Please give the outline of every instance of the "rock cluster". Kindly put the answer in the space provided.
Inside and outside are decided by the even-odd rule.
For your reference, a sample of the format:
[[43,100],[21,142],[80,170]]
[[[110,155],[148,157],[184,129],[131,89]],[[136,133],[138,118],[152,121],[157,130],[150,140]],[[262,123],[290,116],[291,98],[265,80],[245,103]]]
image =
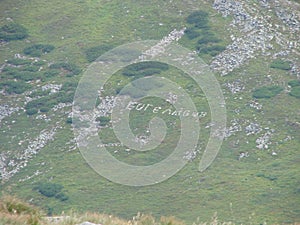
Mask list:
[[197,154],[201,151],[198,149],[190,151],[188,151],[186,152],[183,158],[183,159],[191,162],[192,161],[197,157]]
[[257,110],[261,110],[262,108],[262,104],[261,104],[254,100],[252,100],[249,104],[250,107],[256,109]]
[[232,121],[231,119],[231,124],[230,126],[226,128],[225,132],[224,137],[227,138],[233,135],[237,132],[242,131],[242,128],[238,120],[237,119],[233,119]]
[[272,133],[269,131],[268,131],[265,133],[260,137],[256,140],[256,145],[257,143],[256,147],[259,149],[268,149],[270,144],[271,144],[270,139]]
[[289,28],[297,30],[300,30],[300,24],[298,20],[297,21],[297,17],[293,12],[289,12],[285,9],[281,7],[277,7],[276,10],[276,15],[281,19],[283,23],[287,25]]
[[236,80],[238,81],[234,81],[230,83],[231,82],[227,82],[225,85],[231,92],[233,94],[243,91],[245,88],[245,87],[241,82],[240,80]]
[[[4,104],[6,105],[0,105],[0,122],[2,121],[1,120],[8,116],[12,115],[11,114],[20,110],[20,107],[9,107],[11,106]],[[1,123],[0,123],[0,127],[1,127]]]
[[56,128],[54,128],[50,130],[43,130],[35,140],[29,141],[29,144],[26,149],[23,150],[19,152],[13,152],[9,151],[0,153],[0,180],[7,180],[22,169],[23,168],[27,166],[28,161],[42,149],[49,141],[53,140],[54,135],[56,132]]
[[248,126],[245,127],[246,136],[247,135],[256,134],[262,131],[262,129],[260,125],[256,123],[251,122]]
[[108,96],[102,97],[100,96],[99,98],[101,102],[100,103],[97,107],[95,112],[97,115],[98,116],[107,116],[112,113],[113,108],[115,107],[116,101],[116,97],[114,96]]
[[[233,16],[233,21],[231,22],[231,26],[240,32],[240,37],[231,36],[232,42],[226,49],[214,58],[211,64],[212,69],[221,73],[221,75],[226,75],[243,64],[248,60],[255,57],[261,53],[268,55],[272,54],[269,50],[273,49],[273,45],[271,43],[275,36],[275,41],[284,49],[290,49],[297,48],[297,41],[291,41],[279,30],[283,27],[279,25],[270,23],[270,19],[272,16],[260,14],[257,13],[257,9],[254,7],[250,7],[246,8],[241,1],[227,0],[214,0],[213,7],[225,17],[230,15]],[[296,18],[296,15],[284,9],[280,6],[274,6],[276,10],[277,15],[282,21],[285,24],[291,29],[292,33],[299,31],[299,22]],[[269,1],[265,0],[260,0],[259,3],[261,6],[269,8]]]
[[62,84],[47,84],[43,86],[42,87],[42,91],[45,91],[50,89],[50,93],[55,93],[59,91],[60,91],[60,90],[62,86]]

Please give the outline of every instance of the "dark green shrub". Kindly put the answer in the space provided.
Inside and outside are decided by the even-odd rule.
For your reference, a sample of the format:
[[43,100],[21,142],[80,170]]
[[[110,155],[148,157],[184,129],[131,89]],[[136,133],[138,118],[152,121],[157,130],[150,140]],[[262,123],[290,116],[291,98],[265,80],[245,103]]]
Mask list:
[[215,45],[207,47],[200,48],[202,47],[199,48],[200,53],[208,54],[212,56],[214,56],[225,50],[226,48],[225,46]]
[[10,23],[5,25],[0,28],[0,39],[7,41],[18,40],[24,39],[24,38],[28,37],[28,34],[26,28],[16,23]]
[[61,91],[67,91],[65,92],[70,91],[75,91],[77,87],[78,83],[76,82],[65,82],[62,86]]
[[9,59],[7,62],[7,63],[18,66],[21,65],[27,65],[32,63],[32,62],[31,60],[16,58],[12,59]]
[[277,59],[273,61],[270,65],[271,68],[279,69],[284,70],[290,70],[291,68],[291,62],[280,60],[282,59]]
[[85,50],[86,57],[89,62],[93,62],[94,61],[103,54],[108,51],[112,49],[113,47],[112,45],[108,45],[104,44],[104,45],[97,46],[89,48],[90,49]]
[[203,37],[198,41],[198,44],[203,45],[210,43],[216,43],[220,42],[220,39],[219,39],[215,37],[213,36],[215,35],[207,35]]
[[208,22],[208,13],[204,11],[198,10],[200,11],[196,11],[191,14],[187,17],[186,21],[191,24],[196,24],[197,26],[206,25]]
[[62,193],[59,193],[55,195],[55,198],[60,199],[58,200],[65,201],[69,199],[69,198],[66,194]]
[[37,184],[39,185],[34,188],[43,195],[47,197],[53,197],[60,193],[63,188],[63,186],[59,184],[54,183],[50,183],[46,182],[48,183],[43,183]]
[[300,80],[291,80],[293,81],[290,81],[289,80],[288,85],[292,87],[300,86]]
[[27,66],[25,66],[21,68],[22,71],[37,72],[38,71],[40,67],[39,66],[35,66],[29,65]]
[[12,76],[15,78],[19,80],[28,81],[30,81],[38,79],[41,77],[39,73],[37,73],[26,71],[21,71],[16,73]]
[[42,90],[33,91],[30,95],[29,93],[29,97],[34,98],[32,97],[43,96],[49,95],[49,94],[51,90],[49,89],[44,91]]
[[46,71],[44,72],[44,76],[47,77],[53,77],[60,74],[60,71],[56,69],[51,69],[53,70]]
[[185,33],[189,39],[194,39],[198,37],[199,37],[200,33],[195,27],[191,27],[193,28],[187,28],[185,31]]
[[59,69],[64,70],[67,76],[71,76],[80,74],[81,73],[81,69],[74,64],[70,63],[60,62],[62,63],[57,63],[50,65],[49,69]]
[[31,109],[26,109],[26,114],[29,115],[33,115],[38,113],[38,109],[34,108],[29,108]]
[[39,57],[43,54],[51,52],[55,47],[52,45],[36,44],[25,48],[23,51],[24,54],[29,55],[33,57]]
[[159,62],[153,61],[148,61],[144,62],[132,64],[128,66],[123,70],[122,74],[126,76],[132,76],[141,77],[148,76],[159,73],[162,71],[168,70],[169,68],[169,66],[167,64]]
[[33,65],[38,66],[42,66],[46,64],[46,62],[41,60],[39,61],[37,61],[33,63]]
[[29,102],[26,104],[25,109],[28,110],[33,108],[40,109],[45,107],[46,108],[51,108],[55,105],[59,103],[59,99],[57,97],[57,93],[55,94],[49,95]]
[[283,89],[282,87],[278,86],[266,86],[259,88],[255,90],[254,89],[253,96],[255,98],[270,98],[275,96],[280,93]]
[[74,94],[73,92],[69,93],[64,92],[60,92],[59,94],[58,92],[57,98],[58,104],[59,102],[64,103],[72,103],[74,98]]
[[293,87],[289,94],[294,97],[299,98],[300,98],[300,86],[296,86],[294,87]]
[[46,112],[50,111],[50,108],[45,106],[40,108],[40,112]]
[[73,123],[72,117],[68,117],[66,121],[66,123],[71,124]]
[[17,94],[21,94],[25,92],[26,90],[30,89],[31,85],[28,84],[23,81],[8,81],[1,83],[1,87],[5,89],[5,91],[9,94],[13,94],[13,93]]
[[13,67],[9,66],[5,66],[2,70],[2,73],[11,74],[15,73],[15,72],[19,71],[18,68]]
[[97,117],[96,119],[97,123],[98,121],[100,126],[104,126],[108,125],[110,121],[110,117],[100,116],[101,117]]

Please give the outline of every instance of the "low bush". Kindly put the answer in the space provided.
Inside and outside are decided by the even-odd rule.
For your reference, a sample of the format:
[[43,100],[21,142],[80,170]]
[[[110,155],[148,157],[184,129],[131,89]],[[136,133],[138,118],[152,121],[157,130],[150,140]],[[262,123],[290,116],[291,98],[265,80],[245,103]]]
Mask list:
[[55,183],[46,182],[44,183],[40,183],[33,189],[36,190],[41,194],[47,197],[54,197],[60,200],[61,201],[65,201],[69,199],[69,198],[66,194],[62,192],[63,186],[59,184]]
[[31,87],[31,85],[26,83],[27,82],[21,81],[6,81],[2,83],[0,83],[0,88],[4,88],[6,92],[6,93],[11,94],[21,94],[25,92],[25,91],[30,89]]
[[145,61],[147,62],[135,63],[137,64],[132,64],[128,66],[123,70],[122,74],[126,76],[131,76],[140,77],[149,76],[155,74],[157,74],[161,72],[169,69],[169,67],[167,64],[159,62],[153,61]]
[[205,47],[197,49],[201,52],[200,53],[208,54],[212,56],[214,56],[225,50],[226,48],[225,46],[217,45],[212,45],[214,46]]
[[51,52],[55,47],[52,45],[36,44],[25,48],[23,51],[24,54],[29,55],[33,57],[39,57],[43,54]]
[[199,25],[201,24],[206,25],[208,22],[208,13],[204,11],[198,10],[200,11],[196,11],[190,14],[186,19],[187,23],[191,24],[195,24]]
[[20,40],[25,38],[29,36],[28,35],[26,28],[16,23],[9,23],[7,24],[6,24],[0,28],[0,39],[5,41]]
[[59,193],[55,195],[55,198],[59,199],[61,201],[65,201],[69,199],[69,198],[66,194],[62,193]]
[[266,86],[259,88],[255,90],[254,89],[253,96],[255,98],[270,98],[275,96],[280,93],[283,89],[282,87],[278,86]]
[[27,65],[32,63],[32,61],[27,59],[13,58],[15,59],[10,59],[6,62],[8,63],[16,66],[23,65]]
[[48,77],[53,77],[60,74],[60,71],[57,69],[51,69],[53,70],[49,70],[44,72],[44,76],[50,78]]
[[189,39],[194,39],[198,37],[199,37],[200,33],[198,29],[194,27],[190,28],[187,28],[185,31],[185,33]]
[[31,109],[26,109],[26,114],[29,115],[33,115],[38,113],[38,109],[34,108],[29,108]]
[[36,190],[43,195],[47,197],[53,197],[60,193],[62,191],[63,187],[62,185],[54,183],[50,183],[46,182],[47,183],[41,183],[37,185],[34,189]]
[[21,72],[16,72],[13,76],[13,78],[20,80],[26,81],[30,81],[35,80],[41,78],[41,75],[39,73],[27,71],[19,71]]
[[28,65],[21,68],[22,71],[37,72],[38,71],[40,67],[38,66],[32,65]]
[[72,117],[68,117],[66,120],[66,123],[71,124],[73,123]]
[[100,126],[104,126],[108,125],[110,121],[110,117],[102,116],[99,117],[98,118],[97,116],[96,121],[100,123],[99,124]]
[[201,38],[198,42],[198,44],[203,45],[210,43],[216,43],[220,42],[220,39],[219,39],[215,37],[214,36],[212,33],[211,35],[207,35]]
[[38,66],[42,66],[46,64],[46,62],[41,60],[39,61],[37,61],[33,63],[33,65]]
[[64,70],[66,75],[66,76],[70,76],[77,75],[81,73],[81,69],[76,65],[71,63],[59,62],[61,63],[55,63],[49,66],[51,67],[48,68],[53,69],[57,69]]
[[300,86],[300,80],[291,80],[293,81],[290,81],[289,80],[288,85],[292,87]]
[[40,90],[33,91],[30,95],[29,93],[29,97],[33,98],[39,96],[43,96],[50,95],[48,94],[52,91],[50,89],[46,90],[44,90],[44,91],[40,89]]
[[88,49],[85,50],[86,57],[88,61],[88,62],[92,62],[94,61],[103,54],[108,51],[112,49],[113,47],[114,46],[110,45],[103,44],[103,45],[92,47]]
[[50,111],[50,108],[45,106],[40,108],[40,112],[46,112]]
[[279,69],[284,70],[290,70],[291,68],[291,62],[280,60],[282,59],[277,59],[273,61],[270,65],[271,68]]
[[300,98],[300,86],[296,86],[294,87],[293,87],[289,94],[294,97],[299,98]]

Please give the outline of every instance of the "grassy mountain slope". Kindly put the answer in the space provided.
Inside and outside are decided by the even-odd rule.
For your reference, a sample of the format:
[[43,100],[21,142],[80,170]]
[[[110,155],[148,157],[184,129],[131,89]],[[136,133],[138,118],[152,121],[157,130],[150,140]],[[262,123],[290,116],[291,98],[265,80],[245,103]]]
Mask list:
[[[60,109],[54,109],[64,98],[44,92],[44,97],[48,96],[46,107],[50,111],[27,115],[24,100],[33,93],[26,92],[19,94],[1,94],[0,104],[20,109],[1,120],[0,133],[0,154],[8,172],[20,162],[21,167],[9,180],[1,179],[1,192],[15,194],[42,208],[50,215],[73,209],[83,212],[88,211],[112,214],[128,219],[140,212],[152,214],[156,217],[173,215],[189,223],[196,221],[199,216],[202,221],[209,221],[216,212],[220,221],[232,221],[238,224],[288,223],[299,222],[300,189],[299,178],[299,149],[300,143],[299,128],[299,97],[291,96],[289,82],[300,78],[291,71],[271,67],[275,54],[283,50],[274,37],[271,41],[273,47],[268,54],[259,54],[225,76],[216,73],[226,100],[228,127],[232,127],[233,131],[232,135],[226,138],[216,159],[209,169],[200,174],[198,166],[202,151],[178,173],[166,181],[153,186],[139,187],[124,186],[110,182],[93,171],[82,157],[76,145],[68,118],[71,111],[70,101],[65,101],[68,105]],[[212,1],[105,1],[78,0],[74,1],[14,0],[2,0],[0,6],[0,25],[2,26],[12,21],[26,28],[29,36],[24,39],[0,43],[0,64],[5,66],[18,54],[24,55],[23,49],[36,44],[46,44],[55,46],[54,50],[38,57],[38,61],[45,61],[36,78],[25,80],[30,85],[27,91],[42,90],[42,86],[49,84],[59,85],[70,84],[71,88],[66,85],[58,92],[67,97],[72,97],[76,85],[83,73],[69,75],[73,71],[61,67],[52,69],[50,64],[63,63],[73,64],[84,72],[89,64],[85,54],[88,49],[105,44],[112,47],[139,40],[155,39],[159,40],[168,35],[172,30],[193,27],[185,19],[194,11],[203,10],[209,13],[209,31],[220,40],[217,44],[225,47],[233,42],[230,36],[243,37],[237,27],[229,32],[232,15],[225,18],[212,7]],[[31,154],[26,161],[20,161],[20,155],[30,144],[40,141],[41,133],[51,138],[41,140],[46,144],[35,154]],[[265,86],[279,86],[284,90],[270,98],[253,98],[254,91]],[[276,57],[299,67],[299,47],[295,47],[289,54]],[[199,39],[190,39],[185,34],[179,43],[193,51],[197,49]],[[284,23],[277,18],[274,12],[258,6],[259,14],[271,16],[270,22],[285,27]],[[204,149],[209,131],[206,127],[210,123],[209,116],[202,121],[201,128],[203,136],[199,145]],[[167,77],[178,75],[180,84],[185,85],[191,81],[181,76],[174,67],[161,74]],[[147,156],[127,156],[121,148],[119,158],[131,161],[139,160],[149,163]],[[204,111],[208,108],[205,98],[199,98],[198,91],[192,98],[198,102],[198,109]],[[266,134],[269,139],[267,148],[259,149],[256,141]],[[16,79],[1,69],[1,82]],[[200,52],[200,56],[209,64],[214,60],[213,55]],[[260,130],[251,134],[246,129],[252,124],[258,124]],[[41,184],[45,184],[54,194],[43,195],[41,189]],[[109,143],[111,137],[109,131],[104,130],[101,134]],[[293,41],[293,34],[286,28],[281,32]],[[110,81],[113,85],[123,76],[119,73]],[[244,87],[235,93],[230,90],[231,85]],[[27,65],[16,67],[23,74]],[[245,5],[250,7],[258,1],[249,1]],[[247,153],[247,157],[240,158],[242,153]],[[29,59],[32,67],[35,59]],[[54,184],[62,185],[56,190]],[[57,75],[44,75],[50,73]]]

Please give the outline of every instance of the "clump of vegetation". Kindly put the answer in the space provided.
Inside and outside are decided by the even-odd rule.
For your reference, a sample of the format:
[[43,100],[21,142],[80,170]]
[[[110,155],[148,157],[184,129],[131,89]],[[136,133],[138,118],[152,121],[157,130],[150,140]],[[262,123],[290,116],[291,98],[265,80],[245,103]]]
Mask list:
[[48,68],[52,69],[56,69],[57,71],[57,69],[61,70],[65,75],[66,73],[66,76],[72,76],[77,75],[81,73],[81,69],[76,65],[72,63],[61,62],[59,63],[55,63],[49,66],[51,67]]
[[289,94],[290,95],[297,98],[300,98],[300,80],[291,80],[293,81],[289,81],[288,84],[288,85],[292,87],[292,88]]
[[290,81],[289,80],[288,85],[292,87],[300,86],[300,80],[291,80],[293,81]]
[[293,67],[291,67],[291,62],[287,61],[284,61],[280,59],[277,59],[273,61],[270,65],[271,68],[279,69],[284,70],[289,70]]
[[47,183],[41,183],[37,185],[34,189],[38,191],[41,194],[47,197],[54,197],[62,201],[64,201],[68,200],[68,196],[66,195],[62,192],[63,186],[59,184],[46,182]]
[[43,54],[51,52],[55,47],[52,45],[46,44],[48,45],[40,44],[36,44],[25,48],[23,51],[24,54],[29,55],[35,57],[39,57]]
[[26,28],[16,23],[11,22],[11,23],[6,24],[0,28],[0,39],[6,41],[21,40],[29,36],[28,35]]
[[201,36],[201,32],[211,29],[210,28],[208,24],[209,20],[208,19],[208,13],[200,10],[200,11],[193,12],[193,13],[189,15],[186,19],[186,22],[191,25],[191,26],[186,29],[185,32],[185,33],[189,39],[194,39],[200,36]]
[[9,196],[2,196],[0,200],[0,224],[4,224],[25,225],[35,225],[42,224],[42,213],[40,210],[33,206],[25,202],[20,200],[15,197]]
[[198,38],[196,50],[201,54],[207,54],[211,56],[214,56],[221,52],[225,50],[225,46],[218,44],[219,45],[216,44],[222,41],[214,35],[216,34],[214,34],[210,29],[208,16],[210,15],[208,13],[200,10],[192,13],[186,18],[186,22],[190,25],[185,31],[185,33],[189,39],[194,39]]
[[300,86],[295,86],[297,87],[293,87],[289,94],[294,97],[299,98],[300,98]]
[[189,28],[188,27],[185,31],[185,33],[190,40],[191,38],[191,40],[196,38],[199,37],[200,33],[197,28],[193,27]]
[[[39,91],[38,94],[44,95],[40,98],[31,101],[26,104],[25,108],[28,115],[32,115],[38,113],[38,111],[44,112],[48,112],[52,107],[60,103],[69,103],[73,102],[74,95],[77,84],[76,82],[67,82],[63,84],[61,89],[60,92],[50,94],[49,90],[45,91]],[[32,94],[35,95],[34,91]]]
[[100,126],[104,126],[108,125],[110,121],[110,117],[104,116],[99,116],[101,117],[97,117],[96,119],[97,123],[98,121]]
[[215,56],[226,49],[226,48],[227,47],[218,45],[214,45],[212,46],[200,48],[199,49],[200,52],[206,54],[210,54],[211,56]]
[[108,51],[112,49],[113,47],[112,45],[104,44],[103,45],[92,47],[88,49],[85,50],[86,57],[88,61],[88,62],[92,62],[94,61],[103,54]]
[[204,11],[198,10],[200,11],[196,11],[192,13],[188,16],[186,20],[189,24],[193,24],[197,27],[200,28],[204,28],[208,26],[207,23],[208,25],[208,13]]
[[11,94],[21,94],[30,89],[31,87],[31,85],[26,83],[27,82],[22,81],[18,81],[6,80],[8,81],[1,82],[0,85],[0,89],[4,89],[6,93]]
[[259,88],[255,90],[254,89],[253,96],[255,98],[270,98],[275,96],[280,93],[283,89],[282,87],[278,86],[266,86]]
[[12,65],[18,66],[23,65],[28,65],[32,63],[32,61],[28,59],[14,58],[15,59],[10,59],[6,62]]
[[147,61],[145,62],[144,62],[132,64],[128,66],[123,70],[122,74],[126,76],[138,78],[141,77],[150,76],[154,74],[158,74],[169,69],[169,67],[167,64],[159,62],[153,61]]

